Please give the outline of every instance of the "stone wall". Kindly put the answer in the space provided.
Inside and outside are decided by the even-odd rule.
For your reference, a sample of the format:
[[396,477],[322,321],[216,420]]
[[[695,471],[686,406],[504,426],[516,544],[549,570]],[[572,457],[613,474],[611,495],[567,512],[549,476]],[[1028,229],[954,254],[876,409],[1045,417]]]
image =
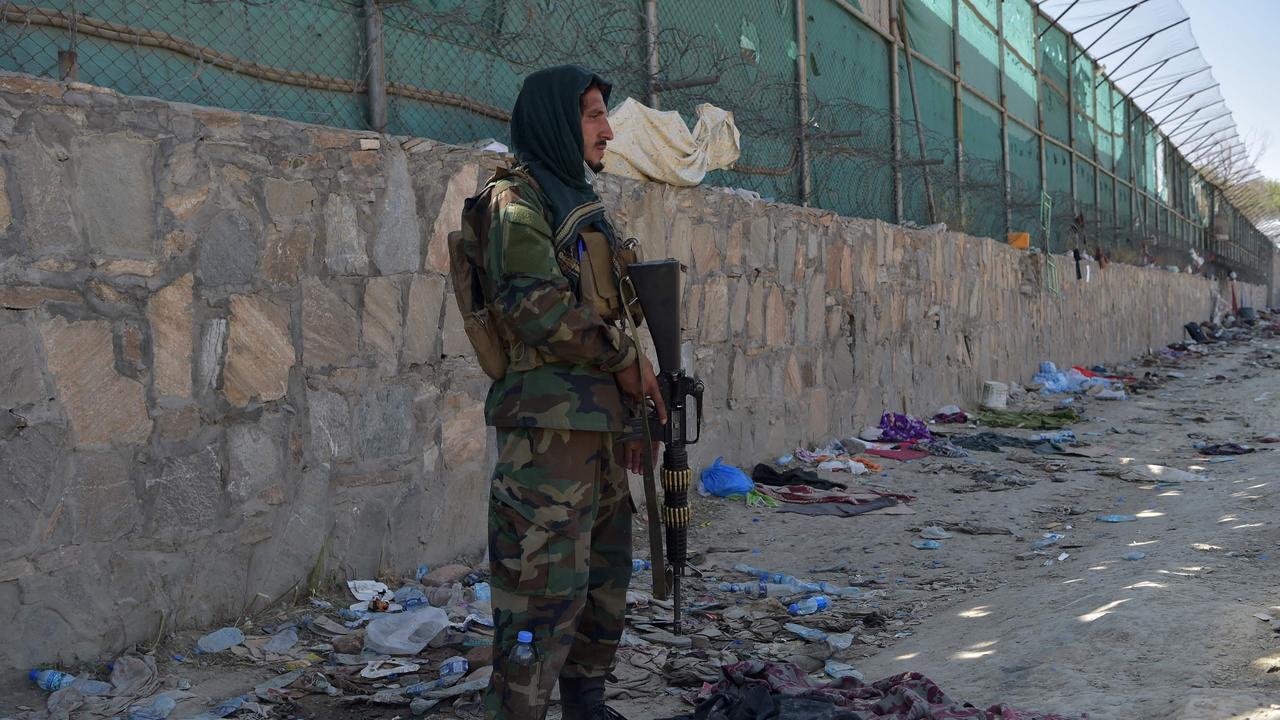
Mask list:
[[[0,584],[1,669],[90,657],[153,638],[159,629],[207,625],[241,615],[305,590],[311,577],[359,577],[483,552],[486,473],[494,449],[480,409],[487,382],[474,366],[445,279],[445,236],[496,157],[424,141],[409,142],[115,94],[98,88],[8,75],[0,79]],[[708,417],[694,461],[721,455],[742,464],[872,422],[883,408],[927,412],[944,403],[974,401],[982,380],[1025,380],[1042,358],[1061,363],[1115,361],[1180,337],[1180,324],[1208,315],[1211,286],[1193,277],[1114,266],[1080,283],[1059,259],[1060,294],[1047,292],[1043,262],[983,239],[920,232],[701,189],[675,189],[606,177],[601,183],[621,228],[642,240],[650,257],[673,256],[687,264],[686,359],[707,382]]]

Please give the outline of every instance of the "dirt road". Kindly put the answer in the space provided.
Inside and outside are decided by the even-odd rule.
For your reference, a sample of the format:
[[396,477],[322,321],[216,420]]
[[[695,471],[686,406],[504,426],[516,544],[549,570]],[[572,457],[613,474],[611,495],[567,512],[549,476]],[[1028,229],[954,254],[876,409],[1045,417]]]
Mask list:
[[[1227,459],[1202,457],[1193,447],[1194,440],[1247,442],[1280,429],[1280,341],[1272,339],[1232,345],[1184,362],[1164,387],[1122,402],[1089,401],[1082,409],[1087,421],[1071,425],[1079,439],[1116,450],[1099,459],[1053,456],[1063,469],[1045,472],[1045,457],[1026,450],[974,454],[964,461],[887,462],[884,476],[863,476],[882,488],[916,495],[915,515],[867,515],[848,518],[812,517],[748,508],[715,498],[698,503],[702,524],[691,547],[730,543],[751,547],[759,552],[710,555],[704,569],[731,578],[734,562],[839,582],[883,578],[884,595],[860,603],[893,609],[894,620],[870,645],[855,642],[851,662],[870,680],[910,670],[925,673],[953,697],[983,707],[999,702],[1026,709],[1119,720],[1184,718],[1234,720],[1280,718],[1279,634],[1254,614],[1280,616],[1277,567],[1280,562],[1280,528],[1275,519],[1280,481],[1280,445],[1252,444],[1259,452]],[[1036,482],[999,492],[952,493],[971,480],[948,468],[980,462]],[[1015,535],[955,535],[933,551],[911,547],[921,527],[968,521],[1010,528]],[[1193,470],[1208,480],[1170,484],[1127,481],[1099,473],[1149,464]],[[1065,536],[1040,554],[1031,555],[1031,544],[1049,531]],[[628,717],[654,717],[650,703],[636,703]],[[1099,515],[1137,515],[1136,522],[1105,523]],[[805,572],[847,563],[842,574]]]

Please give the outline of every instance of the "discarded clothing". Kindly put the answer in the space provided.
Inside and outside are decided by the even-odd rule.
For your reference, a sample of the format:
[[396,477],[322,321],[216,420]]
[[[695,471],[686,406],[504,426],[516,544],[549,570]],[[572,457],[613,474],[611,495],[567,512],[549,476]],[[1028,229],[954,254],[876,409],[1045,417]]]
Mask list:
[[922,421],[907,415],[889,412],[885,412],[880,420],[881,440],[892,442],[898,442],[924,440],[934,440],[933,436],[926,426]]
[[1035,481],[1019,476],[990,471],[978,471],[971,476],[975,484],[950,488],[953,493],[990,492],[996,492],[1032,485]]
[[1060,429],[1078,421],[1081,416],[1072,408],[1064,408],[1049,412],[996,410],[992,411],[984,411],[978,414],[977,419],[978,423],[990,427],[1019,427],[1031,429]]
[[873,500],[854,502],[829,502],[814,504],[804,504],[784,503],[778,507],[778,511],[813,516],[824,515],[829,516],[850,517],[897,505],[898,501],[891,497],[880,497]]
[[846,503],[859,504],[872,501],[877,497],[891,497],[903,502],[914,500],[914,496],[876,491],[867,491],[856,494],[843,491],[818,489],[802,485],[796,485],[781,487],[762,486],[756,487],[760,493],[785,503],[808,504],[831,503]]
[[725,679],[703,690],[702,700],[693,714],[667,720],[772,720],[778,718],[793,720],[1077,720],[1083,716],[1067,716],[1017,710],[1003,705],[994,705],[985,710],[951,699],[934,683],[920,673],[908,672],[866,684],[851,676],[828,682],[811,679],[798,666],[751,660],[721,667]]
[[775,487],[806,486],[819,490],[846,489],[846,484],[819,478],[813,471],[798,468],[794,468],[780,474],[773,466],[763,463],[758,463],[752,471],[752,480],[758,485],[763,485]]
[[960,458],[969,457],[969,453],[965,450],[956,446],[949,441],[939,440],[940,441],[926,442],[921,443],[917,446],[927,451],[931,455],[941,457]]
[[969,422],[969,416],[963,412],[946,414],[938,414],[934,416],[933,421],[940,424],[963,424]]
[[874,448],[867,451],[867,454],[877,456],[904,462],[921,459],[929,457],[930,453],[922,450],[913,449],[910,445],[897,449],[882,449]]
[[1241,455],[1255,452],[1255,449],[1244,446],[1234,443],[1221,443],[1207,446],[1199,451],[1205,455]]
[[974,435],[959,435],[951,437],[951,441],[955,446],[969,450],[989,452],[1003,452],[1002,448],[1034,449],[1040,445],[1041,441],[1032,440],[991,432],[985,432]]
[[609,120],[617,138],[609,143],[604,160],[609,173],[635,179],[656,181],[676,186],[695,186],[702,182],[706,172],[729,167],[738,159],[740,152],[740,133],[735,125],[732,113],[708,104],[697,105],[697,121],[691,132],[678,112],[652,109],[630,97],[609,113]]

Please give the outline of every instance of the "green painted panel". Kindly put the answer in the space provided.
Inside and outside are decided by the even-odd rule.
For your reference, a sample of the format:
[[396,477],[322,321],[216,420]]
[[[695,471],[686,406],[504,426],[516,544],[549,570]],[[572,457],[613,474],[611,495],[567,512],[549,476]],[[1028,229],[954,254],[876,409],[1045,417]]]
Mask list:
[[1041,73],[1050,81],[1065,92],[1067,85],[1067,38],[1059,29],[1049,27],[1047,19],[1039,18],[1038,23],[1039,31],[1045,34],[1039,39],[1040,57],[1039,61]]
[[965,156],[964,161],[966,183],[964,189],[966,217],[965,230],[970,233],[992,237],[1004,237],[1004,194],[1003,153],[1000,131],[1000,116],[998,110],[966,90],[962,94]]
[[[902,109],[903,187],[904,213],[906,218],[921,224],[926,224],[957,215],[955,156],[955,126],[953,84],[950,79],[918,61],[914,66],[922,127],[916,123],[908,81],[902,84]],[[925,178],[926,167],[937,213],[933,219],[929,217]],[[905,54],[899,53],[902,63],[901,71],[906,78]],[[921,138],[925,145],[925,155],[922,162],[920,147]]]
[[966,4],[960,6],[960,37],[959,41],[961,73],[963,79],[981,93],[994,100],[999,99],[999,66],[998,43],[995,32]]
[[1008,132],[1009,136],[1010,190],[1012,209],[1012,231],[1028,231],[1039,237],[1037,230],[1040,220],[1040,209],[1041,197],[1040,174],[1039,139],[1033,132],[1015,123],[1010,123]]
[[1006,80],[1005,84],[1006,106],[1011,114],[1033,125],[1037,123],[1037,84],[1034,70],[1023,63],[1013,52],[1005,48],[1005,66]]
[[1040,96],[1044,130],[1051,137],[1063,143],[1070,143],[1069,114],[1065,95],[1060,93],[1046,83],[1042,83]]
[[943,68],[952,69],[954,61],[952,47],[952,0],[905,0],[903,6],[912,48]]
[[1012,47],[1024,58],[1033,63],[1035,62],[1036,24],[1035,20],[1036,14],[1029,0],[1005,0],[1002,4],[1003,20],[1003,30],[1006,41]]

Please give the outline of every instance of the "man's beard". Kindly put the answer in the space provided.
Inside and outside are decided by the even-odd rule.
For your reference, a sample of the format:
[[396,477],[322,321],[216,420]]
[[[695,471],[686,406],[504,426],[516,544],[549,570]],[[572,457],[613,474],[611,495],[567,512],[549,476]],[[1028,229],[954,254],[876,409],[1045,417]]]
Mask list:
[[599,173],[603,171],[604,167],[605,167],[603,161],[599,161],[594,163],[590,162],[586,163],[589,168],[595,173]]

